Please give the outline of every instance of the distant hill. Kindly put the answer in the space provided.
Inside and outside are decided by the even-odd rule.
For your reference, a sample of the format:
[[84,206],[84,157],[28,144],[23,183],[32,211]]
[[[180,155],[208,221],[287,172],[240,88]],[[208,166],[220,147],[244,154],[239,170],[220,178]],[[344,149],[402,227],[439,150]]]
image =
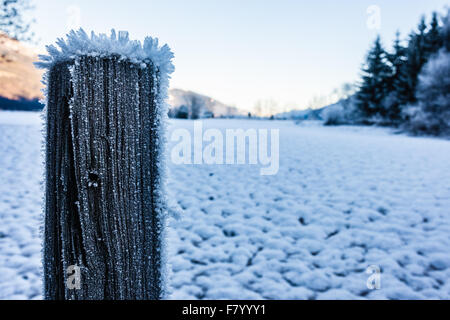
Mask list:
[[35,68],[33,64],[37,59],[37,54],[31,49],[27,47],[18,41],[10,38],[6,35],[0,32],[0,109],[9,110],[28,110],[33,111],[42,109],[42,105],[38,102],[42,97],[41,90],[43,86],[40,81],[42,77],[42,71]]
[[39,101],[38,99],[34,99],[30,100],[22,98],[17,100],[9,99],[1,97],[0,98],[0,110],[19,111],[17,110],[24,111],[41,111],[43,107],[43,106]]
[[210,97],[193,92],[179,89],[171,89],[169,92],[169,104],[171,105],[171,109],[168,115],[175,118],[188,118],[192,119],[199,118],[222,117],[231,117],[245,114],[235,107],[228,106]]
[[[43,105],[38,102],[43,96],[41,90],[43,86],[41,83],[42,71],[34,67],[33,62],[38,61],[37,53],[32,49],[0,32],[0,109],[7,110],[21,110],[30,111],[41,110]],[[210,97],[193,92],[177,89],[171,89],[169,92],[169,102],[172,107],[170,113],[172,115],[185,116],[190,118],[201,117],[225,117],[241,115],[238,109],[226,105]]]

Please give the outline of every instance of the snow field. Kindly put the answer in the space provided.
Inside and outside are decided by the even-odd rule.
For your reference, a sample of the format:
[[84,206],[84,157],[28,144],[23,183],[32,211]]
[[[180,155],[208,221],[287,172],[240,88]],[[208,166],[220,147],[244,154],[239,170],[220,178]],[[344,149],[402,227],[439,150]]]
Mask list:
[[[450,141],[396,135],[386,129],[351,127],[330,128],[313,125],[300,126],[287,121],[215,120],[204,120],[204,128],[280,128],[280,169],[276,176],[260,176],[259,166],[239,165],[169,165],[170,178],[167,187],[183,210],[180,220],[170,219],[168,240],[172,299],[450,299],[450,293],[450,152]],[[42,199],[39,116],[34,113],[0,112],[0,299],[40,299],[41,295],[39,230]],[[381,266],[381,289],[368,290],[366,268],[371,265]],[[181,126],[192,131],[192,121],[170,120],[170,131]]]

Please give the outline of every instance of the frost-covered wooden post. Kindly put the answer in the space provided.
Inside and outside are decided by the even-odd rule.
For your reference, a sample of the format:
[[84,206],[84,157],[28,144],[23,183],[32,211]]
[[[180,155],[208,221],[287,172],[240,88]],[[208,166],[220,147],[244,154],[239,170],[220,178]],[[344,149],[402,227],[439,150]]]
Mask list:
[[146,38],[142,46],[139,41],[129,41],[127,32],[120,32],[117,39],[114,30],[110,37],[92,34],[90,38],[83,30],[67,34],[67,40],[58,39],[58,47],[48,46],[49,56],[42,56],[38,66],[47,69],[45,80],[47,86],[45,156],[45,210],[43,262],[44,270],[44,295],[46,299],[161,299],[165,295],[164,230],[167,204],[164,186],[164,131],[167,108],[165,104],[169,75],[174,70],[171,61],[173,56],[168,46],[159,47],[157,39]]

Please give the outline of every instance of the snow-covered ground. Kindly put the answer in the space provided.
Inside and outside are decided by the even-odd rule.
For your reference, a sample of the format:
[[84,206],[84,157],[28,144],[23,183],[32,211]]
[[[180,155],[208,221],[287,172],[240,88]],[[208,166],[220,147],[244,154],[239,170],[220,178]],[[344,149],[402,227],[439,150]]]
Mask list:
[[[170,165],[169,189],[184,211],[180,221],[170,219],[169,238],[169,260],[172,266],[171,282],[173,299],[338,299],[450,299],[450,141],[427,138],[416,138],[393,134],[387,129],[351,127],[325,127],[314,125],[297,125],[288,121],[208,120],[204,122],[204,128],[280,128],[280,167],[277,176],[261,176],[257,165]],[[40,182],[42,178],[40,151],[40,122],[37,113],[0,113],[0,299],[41,299],[39,227],[42,197]],[[370,264],[381,267],[381,289],[369,290],[365,284],[370,275],[365,271]],[[193,122],[187,121],[171,121],[171,129],[182,127],[192,130]]]

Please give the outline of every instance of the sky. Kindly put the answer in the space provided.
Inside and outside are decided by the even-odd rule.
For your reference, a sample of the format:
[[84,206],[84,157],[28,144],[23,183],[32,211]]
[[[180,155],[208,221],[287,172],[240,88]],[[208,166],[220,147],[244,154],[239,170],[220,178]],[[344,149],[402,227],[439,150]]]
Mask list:
[[174,63],[176,68],[171,81],[171,87],[198,92],[244,110],[252,110],[258,101],[276,101],[278,111],[305,108],[315,96],[327,95],[344,83],[353,83],[358,80],[359,71],[367,51],[377,34],[381,35],[384,44],[389,48],[398,29],[404,38],[417,25],[421,15],[425,14],[429,18],[432,11],[443,12],[448,2],[443,0],[385,0],[381,1],[351,0],[317,0],[313,1],[287,0],[122,0],[34,0],[35,9],[32,13],[36,21],[33,27],[38,39],[39,48],[54,43],[57,37],[63,37],[70,29],[82,27],[86,32],[109,33],[111,29],[129,31],[131,39],[142,40],[149,35],[170,46],[175,55]]

